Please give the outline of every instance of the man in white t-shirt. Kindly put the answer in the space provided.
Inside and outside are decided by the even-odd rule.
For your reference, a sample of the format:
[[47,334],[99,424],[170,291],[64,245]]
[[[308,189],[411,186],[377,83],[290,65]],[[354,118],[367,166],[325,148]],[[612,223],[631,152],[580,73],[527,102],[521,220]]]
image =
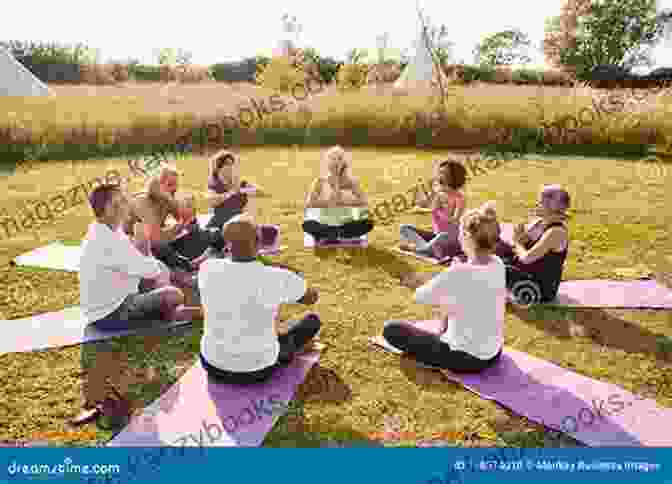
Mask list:
[[141,294],[140,284],[143,279],[157,280],[162,274],[162,268],[158,260],[152,257],[143,224],[136,225],[136,245],[131,241],[121,228],[122,221],[127,217],[129,206],[128,200],[118,185],[105,185],[96,188],[90,195],[90,202],[97,220],[91,224],[82,245],[79,276],[80,282],[80,305],[85,316],[100,329],[125,329],[134,324],[141,324],[148,321],[181,319],[188,315],[190,319],[201,312],[196,308],[183,307],[184,295],[178,288],[154,282],[154,286],[163,286]]
[[203,366],[211,376],[222,382],[238,384],[260,383],[270,377],[275,369],[289,362],[319,331],[321,322],[316,314],[310,312],[302,320],[289,322],[287,334],[279,334],[274,319],[279,305],[290,303],[314,304],[318,299],[317,291],[306,287],[304,279],[299,275],[283,268],[264,265],[257,260],[257,228],[248,216],[244,215],[228,223],[224,229],[224,238],[231,243],[231,259],[208,259],[201,265],[198,280],[204,313],[204,334],[202,339],[200,356]]
[[[149,245],[142,224],[136,225],[136,246],[120,227],[128,212],[128,200],[118,185],[102,185],[93,190],[89,197],[96,219],[90,226],[83,242],[79,273],[81,310],[90,323],[103,330],[117,330],[140,326],[147,326],[159,320],[190,320],[203,317],[200,307],[183,307],[184,296],[181,290],[169,285],[169,273],[165,272],[158,261],[149,255]],[[113,391],[120,397],[115,384],[122,386],[123,368],[128,355],[115,350],[109,340],[83,345],[82,349],[84,411],[71,422],[76,425],[86,423],[104,412],[111,400],[106,397],[106,379],[112,380]],[[157,288],[150,291],[141,291],[141,282]]]
[[415,299],[417,303],[448,307],[450,315],[444,319],[442,330],[435,335],[404,321],[386,321],[383,335],[390,344],[412,355],[424,363],[460,372],[478,372],[496,363],[500,357],[504,341],[504,327],[506,302],[505,267],[501,259],[493,254],[499,238],[499,228],[493,207],[487,205],[480,209],[470,211],[461,220],[459,241],[468,258],[466,262],[455,260],[451,266],[437,275],[411,273],[402,278],[402,284],[415,290]]

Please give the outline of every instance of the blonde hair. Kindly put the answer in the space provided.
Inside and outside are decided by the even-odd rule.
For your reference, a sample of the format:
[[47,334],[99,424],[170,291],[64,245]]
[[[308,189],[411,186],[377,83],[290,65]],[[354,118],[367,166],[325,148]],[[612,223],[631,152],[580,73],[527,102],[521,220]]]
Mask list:
[[473,209],[464,214],[460,222],[460,228],[464,235],[468,235],[473,241],[477,250],[490,252],[494,251],[500,236],[500,227],[498,222],[494,201],[487,202],[477,209]]
[[343,174],[349,176],[351,175],[351,164],[350,159],[346,151],[340,146],[337,145],[330,148],[324,153],[322,161],[322,168],[323,176],[326,177],[331,174],[330,167],[334,161],[341,161],[345,167]]

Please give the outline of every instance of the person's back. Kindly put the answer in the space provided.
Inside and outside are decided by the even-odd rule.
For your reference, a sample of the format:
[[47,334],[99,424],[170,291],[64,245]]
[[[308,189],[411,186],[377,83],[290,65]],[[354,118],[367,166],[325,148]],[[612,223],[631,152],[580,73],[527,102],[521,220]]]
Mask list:
[[[463,351],[483,360],[490,359],[500,351],[504,342],[503,334],[505,319],[506,296],[505,277],[505,267],[500,258],[494,256],[488,265],[477,265],[457,263],[445,271],[451,273],[450,287],[446,287],[446,296],[439,296],[442,303],[449,302],[451,307],[458,309],[449,317],[447,330],[440,339],[449,344],[452,349]],[[443,274],[438,276],[439,282]]]
[[412,273],[402,277],[402,284],[415,290],[416,303],[446,306],[450,313],[439,330],[435,332],[419,328],[409,321],[386,321],[383,336],[390,344],[414,356],[424,363],[459,372],[481,371],[495,364],[501,356],[504,342],[504,329],[506,300],[505,265],[494,253],[500,233],[494,206],[488,203],[478,209],[470,211],[462,217],[459,229],[459,240],[468,261],[463,263],[456,261],[447,269],[437,275]]
[[251,372],[273,365],[278,357],[279,345],[274,328],[274,316],[279,304],[298,301],[307,290],[304,280],[299,276],[286,270],[265,266],[258,261],[236,262],[224,259],[209,259],[202,264],[199,273],[199,284],[204,311],[204,333],[201,345],[203,355],[208,362],[220,369],[235,372]]

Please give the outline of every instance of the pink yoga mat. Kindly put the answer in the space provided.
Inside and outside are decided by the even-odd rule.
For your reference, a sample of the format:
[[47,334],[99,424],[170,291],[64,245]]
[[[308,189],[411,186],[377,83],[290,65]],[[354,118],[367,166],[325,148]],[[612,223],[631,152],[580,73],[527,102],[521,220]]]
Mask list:
[[215,383],[210,381],[200,362],[195,364],[175,385],[143,411],[141,415],[132,417],[130,424],[107,444],[114,447],[147,446],[201,446],[205,447],[260,446],[277,419],[286,412],[298,386],[305,379],[309,369],[319,361],[320,352],[310,352],[296,357],[290,366],[280,369],[268,382],[256,385],[238,386]]
[[146,327],[140,329],[119,331],[102,331],[89,324],[82,314],[79,307],[75,306],[56,312],[52,312],[21,319],[0,321],[3,336],[0,340],[0,354],[34,351],[69,346],[128,335],[170,330],[190,325],[192,322],[163,322],[159,321],[147,322]]
[[[479,374],[456,374],[442,369],[447,377],[483,398],[495,401],[517,414],[542,424],[551,429],[561,431],[590,446],[672,446],[672,409],[658,407],[655,400],[634,394],[616,385],[595,380],[563,368],[546,361],[506,347],[499,363]],[[417,326],[435,333],[439,331],[440,321],[436,320],[414,321]],[[375,344],[389,351],[391,346],[380,336],[370,340]]]

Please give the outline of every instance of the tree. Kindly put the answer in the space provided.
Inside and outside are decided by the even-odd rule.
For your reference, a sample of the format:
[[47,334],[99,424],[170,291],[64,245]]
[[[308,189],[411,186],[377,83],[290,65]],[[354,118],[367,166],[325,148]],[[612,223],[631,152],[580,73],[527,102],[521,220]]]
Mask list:
[[157,63],[160,65],[168,64],[172,64],[176,63],[177,54],[174,48],[161,48],[159,49],[155,49],[155,55],[157,59]]
[[347,52],[346,57],[349,64],[361,64],[364,59],[368,57],[368,49],[353,48]]
[[656,10],[656,0],[594,0],[590,5],[585,15],[576,17],[575,40],[574,45],[569,45],[560,51],[561,64],[573,66],[579,78],[585,79],[588,72],[598,65],[614,65],[628,69],[646,63],[649,56],[648,50],[662,35],[664,26],[669,20],[668,13],[658,14]]
[[509,28],[509,29],[498,32],[484,38],[481,42],[474,50],[475,61],[479,64],[484,64],[492,66],[499,65],[507,65],[515,63],[527,63],[532,60],[527,54],[531,46],[531,42],[526,34],[522,32],[517,28]]

